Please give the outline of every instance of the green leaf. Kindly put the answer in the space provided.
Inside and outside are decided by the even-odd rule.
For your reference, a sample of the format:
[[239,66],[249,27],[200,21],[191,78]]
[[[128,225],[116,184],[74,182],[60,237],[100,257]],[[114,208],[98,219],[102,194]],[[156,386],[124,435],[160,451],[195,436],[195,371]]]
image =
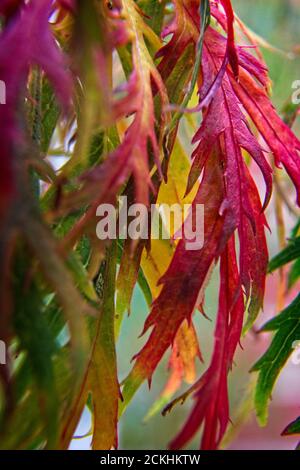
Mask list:
[[[35,254],[40,264],[46,280],[56,294],[60,305],[63,309],[70,330],[72,341],[71,340],[74,365],[74,373],[78,380],[86,367],[87,338],[84,332],[86,328],[85,314],[92,315],[96,314],[95,309],[85,301],[74,284],[74,279],[66,266],[65,261],[62,255],[59,251],[57,243],[45,225],[39,221],[37,216],[33,213],[28,213],[27,217],[24,221],[24,233],[27,241],[30,247]],[[76,388],[74,385],[74,393]]]
[[130,311],[130,307],[134,288],[136,284],[140,267],[142,253],[144,248],[144,243],[139,243],[134,253],[132,253],[132,240],[128,238],[125,242],[116,285],[116,337],[118,336],[122,320],[125,313]]
[[141,289],[148,307],[150,307],[152,302],[152,297],[151,290],[142,269],[140,269],[138,275],[138,282],[139,286]]
[[48,151],[51,140],[56,126],[60,115],[60,109],[57,103],[55,95],[52,88],[47,79],[43,77],[42,85],[41,98],[41,148],[42,152],[46,153]]
[[15,308],[14,315],[14,325],[16,333],[20,342],[20,349],[26,352],[28,361],[34,378],[36,382],[38,402],[43,419],[48,448],[55,448],[57,444],[58,434],[59,412],[59,403],[54,380],[54,373],[52,360],[56,349],[55,339],[47,323],[46,318],[44,313],[43,292],[35,278],[28,282],[28,286],[25,285],[29,275],[28,270],[28,259],[20,259],[16,268],[16,275],[14,289]]
[[90,397],[93,414],[93,448],[99,450],[108,450],[117,445],[117,424],[119,393],[116,358],[114,331],[115,310],[114,306],[116,267],[116,242],[107,251],[107,256],[101,265],[96,288],[102,301],[101,313],[96,319],[88,317],[89,337],[91,348],[86,373],[82,382],[80,392],[73,407],[69,409],[63,423],[60,445],[60,449],[67,449],[72,438],[85,405]]
[[282,435],[287,436],[289,435],[300,434],[300,417],[299,417],[292,422],[283,430]]
[[68,267],[73,274],[74,279],[77,286],[80,291],[86,296],[88,300],[96,302],[98,301],[98,297],[96,293],[92,282],[89,278],[86,270],[81,261],[79,254],[75,252],[70,252],[67,262]]
[[293,264],[289,273],[288,278],[288,286],[289,288],[293,287],[300,277],[300,258],[298,258]]
[[[111,122],[110,109],[109,105],[111,88],[110,84],[111,72],[111,47],[108,41],[108,26],[105,20],[105,6],[104,2],[86,2],[80,1],[77,6],[78,10],[75,19],[75,23],[73,32],[74,54],[82,87],[79,92],[80,97],[77,118],[78,122],[77,135],[74,151],[72,158],[64,168],[65,174],[70,175],[78,164],[86,166],[91,143],[95,134]],[[95,50],[102,55],[102,62],[100,79],[98,74]]]
[[290,241],[289,245],[271,260],[269,264],[269,268],[268,269],[270,273],[290,262],[300,257],[300,237],[298,237]]
[[143,12],[148,17],[146,20],[147,24],[152,28],[155,33],[159,36],[161,32],[163,23],[164,15],[165,8],[168,0],[159,0],[161,1],[153,0],[142,0],[139,2],[139,6]]
[[269,348],[266,352],[252,368],[251,371],[257,371],[259,372],[255,395],[255,404],[258,421],[262,425],[266,425],[268,417],[268,405],[275,382],[279,375],[281,370],[294,350],[293,345],[294,341],[299,341],[300,337],[300,293],[295,300],[282,312],[276,317],[264,325],[261,331],[265,332],[270,331],[277,331]]
[[37,406],[38,400],[38,396],[36,392],[28,391],[27,395],[23,397],[23,401],[14,410],[8,421],[5,422],[5,428],[1,429],[0,440],[0,450],[26,450],[32,448],[38,448],[41,444],[45,442],[45,436],[42,431],[43,429],[41,422],[41,415],[39,407]]
[[298,234],[299,236],[300,226],[300,218],[297,223],[293,229],[291,234],[291,238],[293,238],[293,239],[297,237]]
[[42,75],[41,70],[34,70],[32,73],[32,77],[30,85],[30,89],[32,100],[28,100],[28,122],[31,135],[34,142],[40,146],[41,153],[47,153],[60,114],[60,110],[52,87],[46,77]]
[[105,271],[105,287],[103,299],[102,316],[97,326],[92,318],[91,320],[93,336],[95,334],[93,357],[88,376],[88,380],[89,388],[92,393],[93,413],[93,437],[92,446],[94,450],[107,450],[117,447],[117,434],[118,402],[120,394],[117,373],[114,326],[115,316],[115,302],[116,256],[116,242],[112,242],[106,262]]

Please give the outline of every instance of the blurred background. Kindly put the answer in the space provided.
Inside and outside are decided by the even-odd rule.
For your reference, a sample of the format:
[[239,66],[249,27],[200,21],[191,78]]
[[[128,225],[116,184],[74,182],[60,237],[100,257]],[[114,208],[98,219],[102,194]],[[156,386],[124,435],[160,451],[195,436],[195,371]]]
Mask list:
[[[294,449],[299,439],[283,437],[279,435],[288,423],[300,415],[300,365],[288,364],[276,384],[270,409],[269,425],[264,428],[258,428],[252,406],[252,396],[256,375],[247,373],[251,366],[267,348],[270,338],[268,334],[256,335],[253,331],[242,342],[242,347],[236,355],[235,366],[229,376],[232,423],[225,438],[223,446],[230,449]],[[275,49],[262,49],[263,54],[269,68],[273,86],[273,102],[280,111],[291,95],[293,82],[300,79],[300,57],[296,55],[300,50],[300,0],[232,0],[236,13],[254,32],[262,37],[272,45]],[[167,377],[167,357],[160,365],[154,376],[151,391],[145,383],[131,403],[121,421],[119,431],[119,448],[124,449],[166,449],[169,441],[177,433],[188,414],[191,403],[190,399],[182,406],[177,406],[167,417],[162,417],[160,413],[147,421],[145,418],[149,409],[164,387]],[[138,287],[133,298],[130,321],[126,318],[123,324],[118,349],[119,373],[120,379],[125,378],[131,366],[130,359],[144,344],[146,337],[138,339],[148,312],[147,306]],[[212,348],[213,333],[217,301],[218,278],[216,273],[212,278],[206,293],[205,310],[211,322],[196,312],[195,320],[199,341],[206,364],[198,364],[198,375],[208,367]],[[274,274],[268,281],[264,312],[260,316],[257,327],[278,312],[279,279]],[[266,214],[272,231],[268,236],[270,255],[277,253],[280,248],[277,232],[273,201]],[[76,434],[81,437],[90,431],[90,417],[87,410],[83,416]],[[75,439],[71,445],[72,449],[89,449],[90,437]],[[286,211],[286,237],[295,222],[295,218]],[[296,199],[288,182],[283,175],[283,184],[293,203]],[[189,445],[190,450],[199,448],[200,434]],[[294,131],[300,136],[299,118]],[[263,185],[258,174],[257,179],[263,190]],[[295,296],[295,290],[286,301]],[[294,59],[289,52],[295,52]]]

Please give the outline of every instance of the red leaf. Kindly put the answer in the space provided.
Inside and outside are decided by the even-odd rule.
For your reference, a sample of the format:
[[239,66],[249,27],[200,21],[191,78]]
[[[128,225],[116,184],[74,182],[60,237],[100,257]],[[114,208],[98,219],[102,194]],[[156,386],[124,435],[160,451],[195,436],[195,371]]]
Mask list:
[[[125,382],[124,397],[128,400],[144,378],[150,380],[157,365],[167,349],[173,342],[179,327],[185,319],[189,320],[199,302],[210,267],[221,257],[221,284],[215,348],[210,367],[191,390],[197,390],[195,407],[187,424],[170,447],[175,448],[183,446],[205,421],[202,445],[205,449],[217,447],[225,431],[229,418],[227,390],[227,374],[241,335],[245,305],[249,303],[249,313],[246,329],[251,326],[263,303],[268,255],[265,234],[266,221],[263,212],[271,197],[272,185],[272,170],[246,119],[250,117],[274,154],[278,163],[283,163],[299,191],[300,167],[298,151],[300,143],[289,128],[283,123],[272,106],[266,91],[268,80],[266,66],[241,47],[234,47],[232,25],[234,20],[229,2],[222,2],[228,21],[220,11],[212,8],[213,13],[221,25],[228,33],[228,40],[209,26],[205,32],[201,74],[199,78],[199,109],[204,103],[202,124],[193,141],[199,143],[193,154],[193,161],[187,193],[203,171],[203,178],[194,204],[203,203],[205,207],[204,247],[196,252],[186,251],[184,239],[179,243],[170,266],[161,280],[163,287],[161,293],[154,303],[145,324],[144,332],[152,328],[150,336],[144,347],[137,356],[133,369]],[[175,0],[177,14],[167,33],[173,32],[172,40],[159,53],[163,58],[160,66],[162,73],[171,72],[189,42],[196,44],[195,25],[199,24],[195,2]],[[266,196],[262,207],[257,189],[244,160],[243,151],[247,151],[260,168],[266,184]],[[239,238],[239,264],[235,254],[235,232]],[[192,16],[188,21],[185,9],[191,5]],[[185,20],[178,14],[185,11]],[[239,82],[235,79],[239,67]],[[226,66],[226,57],[231,67]],[[235,63],[235,57],[238,61],[238,69]]]
[[239,73],[239,63],[234,40],[234,30],[233,26],[234,20],[234,15],[232,7],[230,0],[219,0],[224,9],[227,17],[227,23],[228,45],[228,54],[229,62],[233,71],[235,77],[237,80]]
[[1,0],[0,5],[0,14],[4,16],[7,20],[8,19],[16,13],[18,9],[24,2],[24,0]]
[[[25,89],[27,82],[30,65],[39,65],[45,72],[54,85],[58,97],[66,107],[70,102],[72,83],[70,76],[66,69],[64,59],[51,32],[48,20],[51,12],[52,0],[41,0],[20,6],[19,15],[13,17],[3,30],[0,37],[0,78],[6,85],[6,104],[0,106],[1,150],[0,176],[1,198],[1,207],[7,203],[16,189],[13,174],[14,164],[12,160],[16,153],[20,154],[23,141],[23,134],[17,114],[20,104],[21,93],[25,94]],[[6,8],[17,4],[11,2],[6,2],[1,6],[6,7],[5,12],[12,12]]]
[[277,167],[282,163],[289,175],[293,181],[297,191],[298,205],[300,205],[300,159],[299,157],[300,143],[289,127],[281,120],[269,99],[264,89],[259,86],[245,70],[240,75],[240,82],[238,85],[232,82],[233,87],[237,97],[239,98],[247,112],[274,155]]
[[204,247],[198,251],[187,251],[185,247],[185,240],[180,240],[170,266],[160,282],[163,286],[161,293],[154,303],[150,314],[146,320],[143,333],[153,326],[153,329],[147,342],[136,358],[136,362],[130,374],[125,383],[123,394],[126,400],[127,389],[129,394],[133,383],[138,384],[146,379],[150,380],[155,369],[165,352],[172,343],[181,324],[186,319],[190,322],[193,311],[198,304],[199,292],[204,283],[210,267],[213,262],[219,247],[223,232],[224,216],[220,215],[220,210],[224,196],[224,188],[220,162],[217,161],[218,153],[214,152],[208,159],[202,182],[195,200],[193,204],[204,204],[204,216],[205,220],[204,235]]

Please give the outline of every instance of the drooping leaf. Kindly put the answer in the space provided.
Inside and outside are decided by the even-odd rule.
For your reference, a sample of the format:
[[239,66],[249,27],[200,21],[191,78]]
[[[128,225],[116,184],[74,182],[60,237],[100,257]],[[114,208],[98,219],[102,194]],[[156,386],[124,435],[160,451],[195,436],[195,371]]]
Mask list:
[[[114,300],[115,290],[116,264],[116,244],[114,243],[111,248],[109,256],[106,262],[105,284],[105,288],[103,300],[103,313],[99,325],[98,332],[96,329],[96,339],[94,345],[94,353],[90,372],[88,375],[88,386],[92,393],[93,413],[93,449],[104,449],[117,448],[118,441],[117,432],[117,427],[119,392],[114,334],[115,308]],[[93,333],[96,328],[92,328]]]
[[[112,103],[112,115],[116,120],[129,114],[134,114],[133,121],[127,129],[123,140],[118,148],[108,155],[104,163],[81,175],[80,182],[84,184],[81,190],[66,196],[61,205],[61,211],[69,211],[75,207],[93,202],[80,224],[79,235],[83,229],[95,215],[96,209],[102,202],[115,203],[115,198],[132,173],[134,179],[135,187],[135,198],[137,202],[148,205],[151,180],[148,174],[151,166],[155,163],[161,175],[160,147],[162,138],[156,135],[152,82],[158,88],[161,101],[165,107],[168,101],[165,87],[147,47],[143,33],[145,28],[151,39],[155,42],[157,47],[161,45],[160,40],[155,35],[151,29],[146,27],[141,14],[132,0],[124,0],[122,14],[126,18],[132,44],[133,70],[126,84],[115,90],[126,94],[124,97]],[[161,116],[160,135],[162,132],[166,120],[164,112]]]
[[276,333],[269,348],[266,352],[250,370],[259,372],[255,396],[255,403],[257,416],[260,424],[262,425],[266,424],[268,416],[268,405],[274,385],[282,368],[294,350],[295,346],[293,343],[299,340],[300,330],[299,312],[300,302],[300,295],[298,295],[294,301],[282,312],[277,316],[264,325],[261,331],[266,332],[275,331]]
[[93,423],[93,448],[99,450],[109,450],[117,447],[117,424],[119,395],[114,334],[115,312],[114,300],[116,269],[116,246],[114,243],[109,251],[106,259],[102,264],[98,277],[102,279],[103,285],[99,292],[102,302],[101,313],[97,319],[89,318],[89,333],[91,346],[86,371],[77,400],[67,414],[62,429],[60,447],[64,449],[68,448],[76,428],[79,419],[87,402],[90,392],[92,397]]
[[300,257],[300,237],[291,240],[287,247],[272,259],[269,264],[269,272],[272,272],[281,267],[292,261],[293,261]]
[[[214,155],[209,163],[209,169],[205,174],[196,199],[196,203],[201,203],[205,200],[209,202],[204,206],[205,216],[205,233],[204,237],[205,243],[203,249],[198,251],[196,256],[194,251],[185,251],[185,240],[180,240],[174,256],[166,274],[160,281],[163,287],[159,295],[152,306],[152,310],[144,326],[144,331],[153,326],[153,328],[147,343],[138,355],[134,366],[126,381],[122,392],[124,399],[123,407],[129,402],[139,385],[146,379],[150,380],[155,369],[162,356],[172,343],[180,326],[185,319],[190,320],[198,298],[200,288],[204,282],[214,256],[222,226],[222,216],[218,213],[222,202],[223,190],[220,168]],[[176,304],[176,310],[173,309]]]
[[[163,287],[145,324],[144,332],[151,327],[153,328],[147,343],[137,357],[132,371],[126,380],[123,391],[125,407],[144,378],[150,380],[157,365],[168,347],[172,344],[177,330],[184,319],[190,319],[211,264],[222,254],[234,232],[238,231],[240,247],[240,260],[237,273],[237,283],[244,287],[249,315],[245,330],[252,325],[262,305],[268,257],[264,229],[266,223],[262,211],[270,200],[272,183],[271,169],[263,153],[246,120],[247,112],[266,139],[267,130],[254,120],[249,108],[247,99],[241,100],[241,91],[246,81],[248,86],[258,90],[264,102],[268,104],[268,98],[264,88],[267,83],[265,67],[251,55],[234,45],[232,29],[233,15],[229,2],[222,2],[227,18],[227,23],[223,21],[222,13],[220,23],[228,32],[228,41],[212,28],[208,27],[205,33],[200,88],[200,104],[208,97],[203,113],[203,122],[193,142],[200,142],[194,153],[194,160],[188,188],[189,191],[200,176],[204,172],[199,194],[204,190],[209,163],[213,153],[224,171],[224,188],[219,195],[220,199],[218,213],[214,228],[213,243],[209,245],[211,257],[205,257],[205,248],[208,243],[207,234],[204,230],[204,248],[193,255],[192,261],[183,243],[179,243],[170,266],[161,280]],[[196,43],[198,35],[196,2],[193,2],[193,20],[188,19],[191,28],[185,29],[177,16],[170,31],[179,42],[179,46]],[[207,424],[208,434],[203,440],[203,446],[217,446],[228,424],[228,413],[222,416],[217,408],[213,420]],[[260,168],[265,180],[267,190],[264,203],[262,208],[256,188],[243,158],[244,149],[248,152]],[[178,61],[184,47],[175,49],[173,41],[173,62],[166,62],[167,45],[162,53],[164,57],[161,63],[168,67],[169,73]],[[188,435],[175,442],[174,447],[187,441],[200,426],[205,417],[200,411],[196,414],[198,421],[194,421],[195,428],[188,429]],[[299,175],[297,168],[298,156],[289,146],[287,159],[295,161],[295,174]],[[176,297],[176,317],[173,312],[174,292],[179,292],[181,296],[188,299],[182,307],[180,299]],[[290,139],[296,139],[286,127],[282,134],[287,146]],[[218,415],[221,422],[220,435],[217,431],[216,422]],[[202,274],[192,270],[198,261]],[[234,351],[239,341],[235,339],[230,346]],[[178,11],[185,2],[175,2]],[[277,115],[273,121],[284,127]],[[243,321],[241,316],[244,309],[240,309],[240,329]],[[184,268],[188,264],[189,269],[186,279]],[[226,57],[232,68],[226,67]],[[181,285],[185,286],[186,292],[182,291]],[[207,188],[209,195],[212,188],[212,182],[211,188]],[[221,386],[226,390],[226,382]],[[272,150],[276,153],[277,149],[273,146]],[[236,81],[238,72],[240,79]]]
[[[239,280],[234,244],[232,239],[221,258],[220,274],[221,280],[218,315],[215,333],[215,347],[210,366],[204,374],[193,386],[191,390],[194,394],[195,404],[186,423],[175,439],[170,444],[171,449],[181,448],[190,440],[204,421],[204,429],[201,446],[204,450],[217,448],[225,432],[229,419],[229,412],[227,382],[227,374],[232,365],[233,357],[241,334],[244,310],[243,297]],[[176,402],[186,398],[188,393],[181,398],[177,399]]]
[[56,93],[64,105],[68,105],[70,101],[71,82],[70,75],[66,70],[65,61],[51,33],[48,21],[52,2],[48,0],[42,0],[38,2],[31,2],[27,4],[20,2],[12,6],[18,12],[1,34],[0,73],[1,80],[6,84],[6,106],[0,108],[1,145],[2,149],[1,168],[1,207],[16,190],[14,178],[12,172],[12,161],[11,154],[16,155],[16,148],[24,144],[24,136],[19,122],[16,118],[16,113],[19,107],[19,100],[22,93],[24,94],[30,66],[37,65],[42,68],[55,87]]

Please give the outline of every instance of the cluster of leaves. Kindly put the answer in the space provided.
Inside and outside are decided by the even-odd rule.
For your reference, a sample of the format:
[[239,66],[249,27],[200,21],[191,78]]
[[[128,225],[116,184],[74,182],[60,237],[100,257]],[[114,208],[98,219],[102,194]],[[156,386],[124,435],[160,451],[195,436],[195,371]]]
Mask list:
[[[268,262],[264,212],[272,193],[272,170],[266,154],[272,154],[276,166],[283,166],[294,183],[300,201],[300,143],[287,124],[280,119],[270,101],[267,68],[258,57],[255,41],[240,21],[236,24],[240,36],[253,42],[253,51],[235,43],[234,16],[230,0],[90,0],[1,0],[0,76],[7,88],[7,104],[0,107],[0,196],[1,238],[0,325],[1,337],[10,347],[6,366],[1,367],[1,426],[0,447],[5,448],[68,448],[84,408],[88,405],[92,414],[93,449],[117,448],[117,420],[142,383],[149,381],[166,351],[170,349],[170,377],[156,408],[168,402],[184,380],[193,386],[164,411],[193,393],[194,405],[185,425],[170,446],[175,449],[184,446],[204,424],[201,448],[213,449],[218,447],[229,423],[228,376],[242,333],[252,326],[262,306]],[[184,237],[180,242],[135,240],[100,241],[96,236],[97,208],[101,203],[118,204],[119,195],[128,196],[128,202],[182,204],[192,202],[191,218],[197,204],[205,204],[204,247],[195,251],[188,251]],[[129,311],[134,287],[138,282],[151,308],[143,332],[151,331],[129,374],[120,387],[117,368],[116,342],[124,314]],[[210,365],[202,376],[196,381],[195,362],[201,355],[192,316],[204,311],[204,294],[212,269],[217,266],[220,273],[219,304],[215,329],[215,343]],[[202,118],[193,139],[195,149],[190,160],[181,141],[179,123],[185,111],[190,128],[195,128],[195,115]],[[266,195],[262,204],[252,174],[252,160],[259,168],[266,184]],[[65,163],[56,171],[49,156],[64,156]],[[288,312],[287,330],[297,314],[293,305]],[[272,386],[262,378],[262,393],[268,394]],[[264,361],[255,366],[265,371]],[[194,109],[185,109],[196,100]]]

